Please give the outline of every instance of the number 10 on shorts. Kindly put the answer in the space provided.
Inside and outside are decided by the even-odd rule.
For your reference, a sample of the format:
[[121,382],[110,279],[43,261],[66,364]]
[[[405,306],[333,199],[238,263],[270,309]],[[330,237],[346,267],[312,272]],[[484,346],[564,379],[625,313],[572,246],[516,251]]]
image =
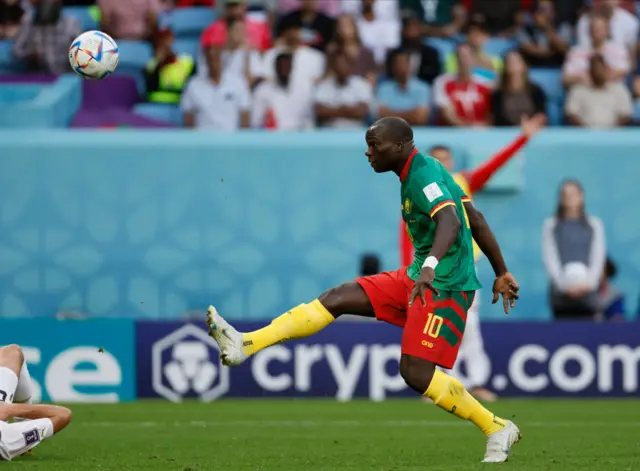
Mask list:
[[433,338],[437,338],[440,332],[443,322],[443,317],[439,316],[432,313],[427,313],[427,320],[424,328],[423,333]]

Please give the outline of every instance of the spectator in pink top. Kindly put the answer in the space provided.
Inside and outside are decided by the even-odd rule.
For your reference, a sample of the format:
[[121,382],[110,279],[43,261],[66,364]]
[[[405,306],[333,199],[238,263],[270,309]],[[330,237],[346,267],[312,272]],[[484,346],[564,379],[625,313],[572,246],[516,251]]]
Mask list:
[[224,12],[223,17],[219,19],[209,26],[203,33],[201,39],[201,44],[203,48],[214,46],[222,46],[226,44],[227,40],[227,23],[230,21],[244,21],[245,25],[246,33],[250,46],[262,52],[271,46],[271,36],[269,26],[267,22],[249,18],[246,15],[246,0],[221,0],[220,3],[224,3]]
[[591,58],[594,54],[601,54],[607,66],[608,81],[621,81],[629,74],[631,67],[630,59],[626,47],[609,39],[609,25],[607,20],[603,15],[593,14],[590,23],[590,34],[591,46],[574,46],[568,53],[563,69],[563,83],[567,88],[577,84],[587,85],[591,84],[590,64]]
[[97,4],[100,9],[101,15],[101,28],[116,39],[139,40],[151,40],[155,34],[158,16],[162,9],[162,4],[160,0],[98,0]]

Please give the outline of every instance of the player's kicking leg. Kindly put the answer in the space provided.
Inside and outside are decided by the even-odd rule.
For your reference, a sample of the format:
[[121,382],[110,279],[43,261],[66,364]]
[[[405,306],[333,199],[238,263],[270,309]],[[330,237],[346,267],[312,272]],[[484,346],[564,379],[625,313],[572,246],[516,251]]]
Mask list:
[[207,322],[210,330],[209,334],[218,343],[221,353],[221,359],[225,365],[232,366],[240,365],[250,356],[269,346],[289,340],[307,337],[319,331],[331,323],[339,316],[346,313],[370,317],[374,317],[374,311],[366,295],[358,283],[350,282],[329,290],[310,303],[297,306],[276,318],[267,326],[254,332],[240,333],[227,322],[222,317],[213,306],[208,307]]
[[[373,316],[392,324],[404,327],[400,373],[411,388],[431,399],[444,410],[473,423],[487,436],[487,450],[483,462],[503,462],[507,460],[512,445],[520,439],[520,432],[512,422],[501,419],[485,408],[467,392],[459,381],[436,368],[436,363],[430,357],[444,359],[439,364],[448,368],[452,367],[461,339],[452,329],[443,329],[444,319],[448,319],[447,323],[460,327],[460,332],[464,331],[464,323],[468,306],[464,306],[460,317],[460,307],[450,308],[452,301],[447,299],[445,308],[435,314],[439,300],[425,307],[415,305],[409,309],[407,305],[408,295],[411,287],[405,271],[401,270],[358,279],[329,290],[310,303],[298,306],[273,320],[269,325],[259,330],[247,333],[239,333],[221,317],[213,307],[208,308],[207,320],[211,335],[219,345],[223,362],[228,365],[239,365],[252,355],[269,346],[289,340],[307,337],[321,330],[343,314]],[[439,325],[428,325],[438,315]]]

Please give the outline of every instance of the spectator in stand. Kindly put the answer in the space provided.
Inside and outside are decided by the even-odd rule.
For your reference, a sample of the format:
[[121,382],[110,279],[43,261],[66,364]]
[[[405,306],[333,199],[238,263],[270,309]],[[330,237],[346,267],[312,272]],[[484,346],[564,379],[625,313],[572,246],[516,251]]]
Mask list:
[[80,26],[74,18],[62,14],[62,6],[57,0],[34,0],[33,9],[24,15],[13,47],[14,56],[19,60],[25,61],[30,71],[57,74],[69,73],[68,49],[71,43],[81,32]]
[[224,73],[222,65],[222,49],[213,45],[206,50],[207,65],[209,73],[209,77],[194,77],[187,86],[182,97],[181,106],[184,113],[185,127],[230,132],[249,126],[249,113],[251,102],[249,86],[244,78],[231,76]]
[[[373,11],[376,18],[383,18],[397,21],[399,18],[399,6],[398,1],[376,0],[373,5]],[[362,6],[358,0],[340,0],[342,14],[347,14],[356,17],[360,14]]]
[[247,11],[246,0],[219,0],[220,3],[224,5],[224,12],[222,17],[212,23],[203,33],[201,39],[201,44],[203,49],[213,46],[223,46],[227,41],[227,26],[229,22],[240,21],[244,21],[248,40],[251,47],[259,51],[265,51],[271,46],[271,35],[269,25],[267,21],[247,17]]
[[[330,17],[335,17],[339,14],[341,9],[340,0],[316,0],[318,13],[319,12]],[[276,0],[277,4],[277,11],[279,15],[283,16],[296,10],[300,9],[305,0]],[[358,4],[352,0],[342,0]]]
[[376,100],[378,104],[378,117],[398,116],[404,119],[413,126],[423,126],[427,124],[429,117],[429,102],[430,88],[428,84],[411,75],[411,54],[406,51],[396,51],[390,61],[389,79],[381,83],[378,89]]
[[399,0],[399,6],[402,14],[409,12],[415,15],[423,22],[422,31],[423,36],[434,37],[452,38],[461,33],[467,21],[467,12],[463,5],[461,0],[443,0],[433,1],[413,0]]
[[255,89],[251,121],[253,128],[263,128],[272,130],[293,131],[312,129],[314,125],[313,108],[313,87],[311,82],[295,82],[292,78],[294,57],[291,52],[286,51],[277,53],[274,62],[274,70],[273,78],[264,81]]
[[365,126],[365,121],[369,113],[369,106],[373,98],[373,92],[371,84],[361,77],[352,74],[352,64],[349,58],[345,53],[339,51],[330,56],[330,75],[318,84],[315,93],[315,113],[318,124],[323,127],[340,128],[361,128]]
[[556,214],[544,222],[542,234],[542,245],[543,261],[550,280],[550,302],[555,319],[592,319],[598,311],[600,306],[598,291],[605,265],[606,255],[606,245],[603,224],[597,217],[587,215],[585,210],[584,193],[581,184],[575,180],[567,180],[561,184]]
[[21,0],[0,0],[0,39],[13,39],[17,34],[19,30],[22,18],[25,12],[21,3]]
[[441,72],[441,64],[438,51],[433,47],[423,43],[421,35],[421,26],[418,18],[410,14],[403,18],[403,23],[400,47],[390,52],[387,58],[387,69],[390,65],[389,62],[393,55],[400,50],[404,50],[410,54],[411,75],[431,85],[434,80]]
[[505,66],[498,88],[493,92],[492,101],[493,126],[518,126],[523,116],[530,117],[537,115],[546,116],[546,95],[540,87],[530,81],[527,66],[519,52],[510,50],[505,57]]
[[323,52],[327,45],[334,35],[335,25],[335,20],[318,10],[318,0],[301,0],[301,7],[282,17],[276,28],[277,37],[280,38],[283,33],[283,25],[288,25],[292,23],[300,24],[301,30],[301,39],[303,44],[310,46]]
[[610,75],[604,58],[600,55],[593,55],[590,62],[590,79],[588,83],[577,85],[570,90],[565,106],[568,121],[572,125],[591,128],[613,128],[629,124],[633,111],[633,103],[631,94],[624,83],[607,79]]
[[456,47],[457,69],[457,74],[443,74],[434,81],[434,100],[440,121],[445,125],[460,127],[472,126],[479,127],[487,126],[491,119],[491,105],[492,83],[474,74],[474,58],[471,48],[468,44],[462,43]]
[[483,21],[486,25],[487,31],[492,35],[497,36],[510,37],[515,34],[517,16],[520,12],[522,5],[519,0],[473,0],[471,7],[471,17]]
[[572,26],[567,23],[558,23],[553,0],[539,0],[530,22],[521,28],[516,36],[519,43],[520,51],[530,67],[560,67],[564,62],[565,57],[572,39]]
[[175,7],[213,7],[215,4],[215,0],[175,0]]
[[187,84],[190,77],[196,73],[195,59],[189,55],[177,55],[173,49],[174,35],[170,29],[161,29],[156,34],[154,41],[154,56],[145,67],[144,72],[146,84],[147,98],[149,102],[160,103],[179,104],[182,93]]
[[244,21],[232,20],[227,25],[228,31],[226,44],[223,53],[223,67],[226,73],[236,77],[243,77],[252,88],[264,77],[264,73],[262,65],[262,59],[258,51],[252,48],[247,35],[246,29],[246,25]]
[[640,70],[639,73],[634,79],[633,84],[633,94],[635,98],[636,108],[640,110]]
[[337,18],[335,35],[333,39],[327,47],[327,54],[332,54],[339,51],[345,53],[353,65],[353,73],[368,80],[373,87],[377,83],[378,66],[376,65],[372,51],[362,45],[358,32],[355,20],[351,15],[342,15]]
[[[602,0],[600,7],[596,9],[598,16],[603,17],[608,24],[611,40],[616,43],[626,47],[627,51],[633,50],[637,42],[640,28],[640,24],[636,16],[620,6],[620,0]],[[578,45],[586,48],[593,47],[593,39],[590,33],[590,23],[593,21],[594,15],[585,13],[580,18],[577,25],[577,37]]]
[[[491,56],[485,53],[484,49],[486,44],[490,37],[489,33],[483,21],[474,20],[469,23],[467,30],[467,40],[471,53],[473,65],[473,73],[491,80],[496,80],[497,74],[501,72],[503,65],[502,59],[497,56]],[[450,73],[456,73],[458,65],[457,55],[454,51],[446,57],[445,66],[445,72]]]
[[627,49],[622,45],[609,40],[609,26],[605,18],[600,15],[593,15],[590,22],[591,42],[591,47],[579,46],[573,47],[568,54],[563,70],[563,83],[567,88],[577,84],[590,84],[589,62],[593,54],[599,54],[604,58],[608,67],[608,81],[621,81],[630,73],[630,63]]
[[158,17],[162,9],[162,3],[158,0],[131,0],[124,2],[121,0],[98,0],[97,4],[100,10],[101,16],[101,29],[116,39],[139,40],[152,40],[156,32]]
[[558,1],[554,1],[556,17],[558,24],[567,24],[572,26],[572,37],[575,37],[575,27],[581,15],[587,10],[588,6],[591,2],[591,0],[562,0]]
[[299,21],[295,17],[291,17],[286,20],[283,20],[280,25],[281,32],[280,45],[266,52],[263,60],[265,75],[270,78],[274,78],[276,69],[275,66],[275,58],[282,52],[290,52],[293,56],[293,62],[291,76],[291,82],[296,86],[311,86],[316,82],[325,74],[326,68],[326,62],[324,54],[317,50],[303,44],[301,40],[301,27]]
[[616,322],[624,320],[625,311],[625,295],[613,286],[611,280],[615,278],[617,274],[617,267],[611,258],[607,257],[601,283],[599,288],[600,304],[599,314],[604,320]]
[[376,16],[374,8],[376,0],[361,0],[362,8],[357,23],[358,32],[363,44],[373,52],[375,60],[379,64],[383,63],[389,50],[397,47],[400,42],[400,22],[394,18],[387,18]]

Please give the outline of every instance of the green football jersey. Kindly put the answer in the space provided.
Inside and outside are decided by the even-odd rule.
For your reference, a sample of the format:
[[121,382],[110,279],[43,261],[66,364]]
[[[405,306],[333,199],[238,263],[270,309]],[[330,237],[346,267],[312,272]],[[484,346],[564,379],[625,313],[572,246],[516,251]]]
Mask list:
[[435,270],[435,279],[432,285],[438,289],[450,291],[473,291],[479,289],[481,286],[476,274],[473,250],[473,240],[463,200],[469,200],[450,174],[437,160],[416,151],[410,158],[401,176],[402,215],[407,231],[415,250],[414,261],[408,268],[408,276],[415,281],[422,270],[422,266],[432,247],[436,226],[433,217],[438,211],[447,206],[454,206],[462,225],[454,244],[446,255],[440,261]]

